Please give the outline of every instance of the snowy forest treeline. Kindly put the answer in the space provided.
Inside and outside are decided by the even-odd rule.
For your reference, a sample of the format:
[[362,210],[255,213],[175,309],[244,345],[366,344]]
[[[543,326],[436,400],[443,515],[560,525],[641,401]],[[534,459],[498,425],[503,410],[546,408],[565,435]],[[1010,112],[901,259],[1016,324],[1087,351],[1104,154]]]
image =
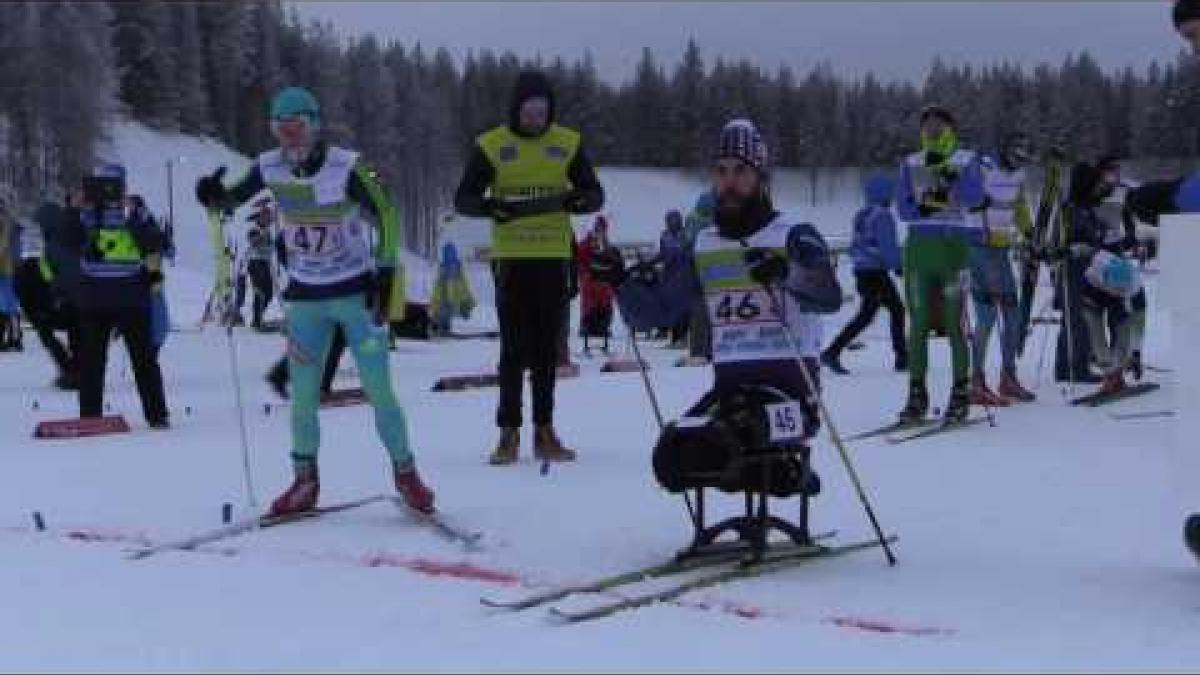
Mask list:
[[[423,249],[440,210],[446,208],[468,146],[478,132],[503,120],[512,81],[525,62],[511,53],[472,52],[459,63],[445,50],[338,33],[330,24],[307,23],[285,13],[279,1],[178,2],[159,0],[107,2],[38,2],[0,2],[0,178],[30,200],[47,188],[73,182],[90,167],[109,118],[120,110],[155,129],[213,136],[245,154],[254,154],[272,145],[265,113],[270,94],[283,85],[300,84],[311,88],[322,102],[324,126],[331,139],[359,148],[390,185],[404,212],[408,240]],[[662,63],[645,47],[634,73],[600,74],[589,56],[572,62],[557,58],[538,61],[556,83],[561,121],[581,129],[597,164],[656,167],[699,167],[720,124],[733,114],[755,118],[772,145],[776,165],[791,167],[888,166],[913,147],[916,114],[925,102],[940,101],[958,114],[968,144],[988,148],[1014,128],[1029,132],[1038,148],[1059,143],[1073,159],[1111,153],[1128,158],[1186,161],[1200,148],[1200,67],[1184,59],[1137,70],[1103,71],[1087,53],[1028,70],[1014,65],[958,66],[934,60],[922,83],[886,82],[869,75],[853,81],[837,76],[829,63],[818,63],[806,72],[703,54],[703,46],[690,42],[678,63]]]

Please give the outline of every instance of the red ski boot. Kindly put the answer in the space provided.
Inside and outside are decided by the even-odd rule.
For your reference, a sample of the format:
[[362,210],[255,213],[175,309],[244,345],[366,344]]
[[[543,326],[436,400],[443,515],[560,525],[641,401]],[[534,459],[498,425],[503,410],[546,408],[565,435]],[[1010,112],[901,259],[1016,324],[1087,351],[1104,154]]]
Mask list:
[[417,471],[414,462],[405,466],[393,465],[395,487],[409,507],[426,514],[434,512],[434,493],[423,482]]
[[1101,385],[1100,393],[1107,395],[1117,393],[1124,389],[1126,386],[1123,376],[1123,368],[1118,368],[1104,375]]
[[285,516],[310,510],[316,506],[318,500],[320,487],[316,463],[302,462],[295,465],[295,479],[291,486],[273,501],[268,513],[269,517]]

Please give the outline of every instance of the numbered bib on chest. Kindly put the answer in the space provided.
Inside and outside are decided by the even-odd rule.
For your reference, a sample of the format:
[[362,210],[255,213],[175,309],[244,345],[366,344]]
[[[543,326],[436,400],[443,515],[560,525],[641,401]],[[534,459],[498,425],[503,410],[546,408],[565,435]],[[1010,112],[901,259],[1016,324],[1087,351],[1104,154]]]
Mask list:
[[287,224],[283,231],[289,262],[288,268],[291,276],[305,283],[331,283],[341,281],[361,274],[369,268],[370,257],[362,222],[357,221],[316,224]]
[[773,304],[763,289],[738,288],[707,292],[706,298],[712,323],[713,359],[715,363],[768,359],[789,358],[796,355]]
[[736,326],[759,323],[778,323],[779,319],[771,300],[763,289],[747,288],[710,291],[705,295],[714,327],[721,326]]
[[346,236],[344,232],[344,227],[339,224],[322,224],[318,225],[290,225],[285,228],[289,253],[312,258],[326,258],[333,257],[346,248]]

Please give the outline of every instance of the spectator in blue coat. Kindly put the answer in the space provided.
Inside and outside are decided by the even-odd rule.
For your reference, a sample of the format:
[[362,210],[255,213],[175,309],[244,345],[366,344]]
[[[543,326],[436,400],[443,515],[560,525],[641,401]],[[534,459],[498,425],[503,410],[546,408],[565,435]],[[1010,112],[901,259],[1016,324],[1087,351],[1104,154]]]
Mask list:
[[892,179],[885,174],[876,174],[869,178],[864,188],[866,205],[855,214],[850,255],[853,261],[856,286],[861,302],[857,313],[821,355],[821,362],[837,374],[849,374],[840,361],[841,352],[872,322],[881,306],[888,310],[890,317],[890,327],[896,370],[902,371],[907,369],[907,353],[905,331],[905,308],[889,272],[902,273],[901,252],[897,242],[897,223],[891,209],[894,186]]

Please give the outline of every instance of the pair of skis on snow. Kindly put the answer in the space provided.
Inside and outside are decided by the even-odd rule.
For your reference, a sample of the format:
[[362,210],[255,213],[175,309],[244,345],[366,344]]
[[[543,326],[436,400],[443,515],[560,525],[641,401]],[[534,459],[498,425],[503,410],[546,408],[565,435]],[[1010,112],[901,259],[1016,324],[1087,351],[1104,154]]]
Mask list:
[[163,552],[192,550],[200,546],[235,537],[258,530],[315,519],[323,516],[380,502],[390,501],[405,510],[419,522],[429,526],[442,537],[459,544],[471,551],[480,550],[481,533],[468,531],[451,523],[438,512],[426,513],[409,508],[398,495],[377,494],[359,499],[318,507],[310,510],[277,516],[265,515],[254,516],[217,528],[182,538],[142,548],[129,554],[130,559],[143,559]]
[[[835,533],[830,532],[815,536],[812,544],[803,545],[788,544],[771,549],[761,558],[752,562],[745,560],[745,549],[736,547],[715,551],[699,557],[677,558],[669,561],[611,575],[587,582],[559,587],[519,598],[506,600],[485,597],[480,599],[483,605],[494,608],[516,611],[545,606],[551,616],[566,623],[575,623],[609,616],[618,612],[670,601],[690,592],[724,583],[784,570],[812,560],[838,556],[882,545],[879,539],[864,540],[838,545],[822,545],[820,541],[830,539]],[[606,596],[601,601],[582,608],[567,608],[554,603],[576,596],[597,596]],[[644,582],[668,578],[675,580],[645,593],[619,594],[624,588]],[[889,543],[896,541],[897,537],[893,535],[885,539]],[[698,573],[680,578],[690,572]]]
[[[987,421],[987,417],[977,417],[959,421],[952,421],[928,418],[915,421],[898,421],[850,436],[845,439],[851,441],[884,436],[889,443],[898,444],[968,427]],[[1150,393],[1159,389],[1159,383],[1146,382],[1128,386],[1116,392],[1107,393],[1098,392],[1072,399],[1070,404],[1095,407]],[[1134,413],[1122,415],[1112,415],[1116,419],[1132,419],[1172,415],[1172,411],[1153,411],[1149,413]]]
[[973,426],[988,420],[984,416],[960,421],[956,421],[934,418],[924,418],[920,420],[897,421],[847,437],[846,440],[851,441],[883,436],[890,444],[899,444]]

